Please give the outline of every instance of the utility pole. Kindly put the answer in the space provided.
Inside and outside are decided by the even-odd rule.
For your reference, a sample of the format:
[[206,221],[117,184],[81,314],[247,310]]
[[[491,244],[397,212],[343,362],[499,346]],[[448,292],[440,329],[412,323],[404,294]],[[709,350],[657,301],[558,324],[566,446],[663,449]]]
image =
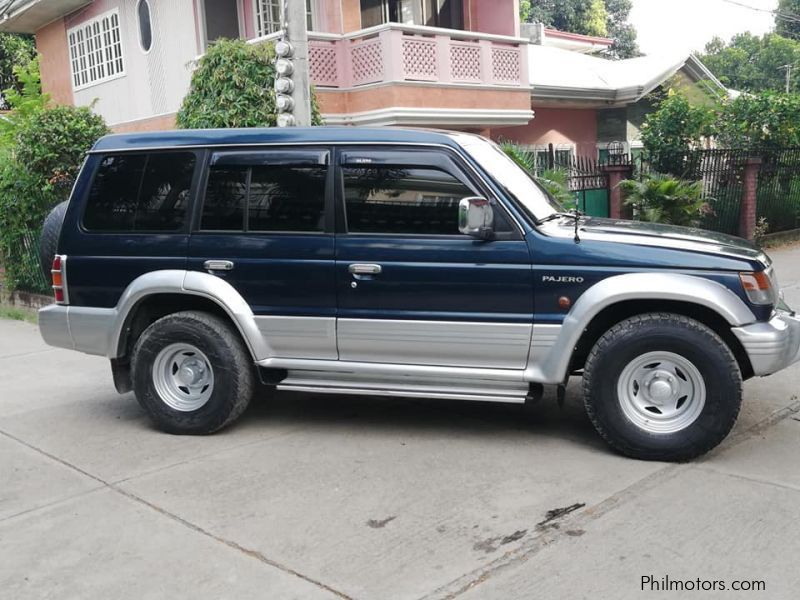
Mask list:
[[275,83],[276,93],[276,104],[279,111],[278,126],[311,126],[310,82],[309,73],[306,4],[304,0],[284,0],[282,9],[284,38],[276,44],[276,69],[278,76]]
[[778,68],[785,71],[785,90],[787,94],[790,93],[791,87],[791,77],[793,66],[792,64],[788,64],[778,67]]

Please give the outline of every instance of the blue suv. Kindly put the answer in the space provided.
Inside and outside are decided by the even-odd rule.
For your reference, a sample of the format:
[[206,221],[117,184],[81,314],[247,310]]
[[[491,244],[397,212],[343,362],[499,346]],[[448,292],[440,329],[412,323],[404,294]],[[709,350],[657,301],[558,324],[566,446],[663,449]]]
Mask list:
[[132,391],[159,428],[174,434],[207,434],[218,430],[242,415],[259,383],[282,390],[523,403],[537,399],[546,384],[563,387],[570,376],[582,374],[586,409],[598,432],[619,452],[642,459],[685,460],[709,451],[729,433],[740,409],[743,379],[771,374],[800,359],[800,321],[782,304],[770,260],[760,249],[740,239],[700,230],[587,217],[565,211],[491,141],[469,134],[409,130],[316,127],[311,129],[177,131],[106,136],[90,151],[58,229],[46,234],[57,240],[52,267],[56,303],[40,311],[40,330],[48,344],[109,357],[117,391]]

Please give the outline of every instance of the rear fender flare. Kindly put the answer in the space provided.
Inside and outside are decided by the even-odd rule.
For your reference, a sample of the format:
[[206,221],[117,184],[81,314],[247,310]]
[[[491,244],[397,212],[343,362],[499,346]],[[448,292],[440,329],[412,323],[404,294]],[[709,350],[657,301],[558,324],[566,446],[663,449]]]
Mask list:
[[237,328],[255,361],[267,359],[272,355],[271,349],[258,328],[251,308],[241,295],[227,282],[216,276],[201,272],[178,270],[162,270],[148,273],[137,278],[124,291],[117,305],[113,322],[109,332],[110,359],[120,357],[124,352],[122,345],[122,334],[132,310],[144,299],[149,296],[163,293],[192,295],[206,298],[214,302],[223,309]]

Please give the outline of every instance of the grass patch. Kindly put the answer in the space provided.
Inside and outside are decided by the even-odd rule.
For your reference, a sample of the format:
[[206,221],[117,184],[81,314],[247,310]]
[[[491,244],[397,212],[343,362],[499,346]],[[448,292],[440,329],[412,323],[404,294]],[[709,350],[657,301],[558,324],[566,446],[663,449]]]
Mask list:
[[38,323],[38,318],[36,310],[2,305],[0,305],[0,319],[4,319],[29,322],[34,324]]

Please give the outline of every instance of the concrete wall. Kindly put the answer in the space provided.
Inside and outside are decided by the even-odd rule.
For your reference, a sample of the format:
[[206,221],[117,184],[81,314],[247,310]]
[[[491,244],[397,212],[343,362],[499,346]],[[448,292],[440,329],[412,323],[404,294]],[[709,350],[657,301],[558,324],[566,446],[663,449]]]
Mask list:
[[593,109],[578,109],[538,108],[534,107],[535,116],[527,125],[523,126],[504,128],[492,128],[491,133],[492,139],[508,139],[524,145],[574,144],[576,155],[591,158],[596,158],[597,126],[597,111]]
[[[67,17],[63,26],[68,30],[114,8],[119,9],[125,75],[119,78],[87,87],[73,92],[75,105],[94,105],[94,110],[105,118],[109,125],[113,126],[176,113],[189,87],[191,71],[188,65],[198,54],[193,0],[150,0],[153,40],[150,52],[146,53],[140,48],[136,4],[136,0],[96,0],[93,4]],[[62,51],[65,61],[68,51],[65,37]],[[64,68],[71,84],[68,64]]]
[[502,35],[520,36],[519,0],[465,0],[465,27],[470,30]]
[[63,19],[58,19],[36,32],[35,36],[37,49],[40,55],[40,66],[42,86],[43,91],[49,94],[54,103],[71,105],[74,101],[72,86],[70,66],[68,57],[66,31]]

